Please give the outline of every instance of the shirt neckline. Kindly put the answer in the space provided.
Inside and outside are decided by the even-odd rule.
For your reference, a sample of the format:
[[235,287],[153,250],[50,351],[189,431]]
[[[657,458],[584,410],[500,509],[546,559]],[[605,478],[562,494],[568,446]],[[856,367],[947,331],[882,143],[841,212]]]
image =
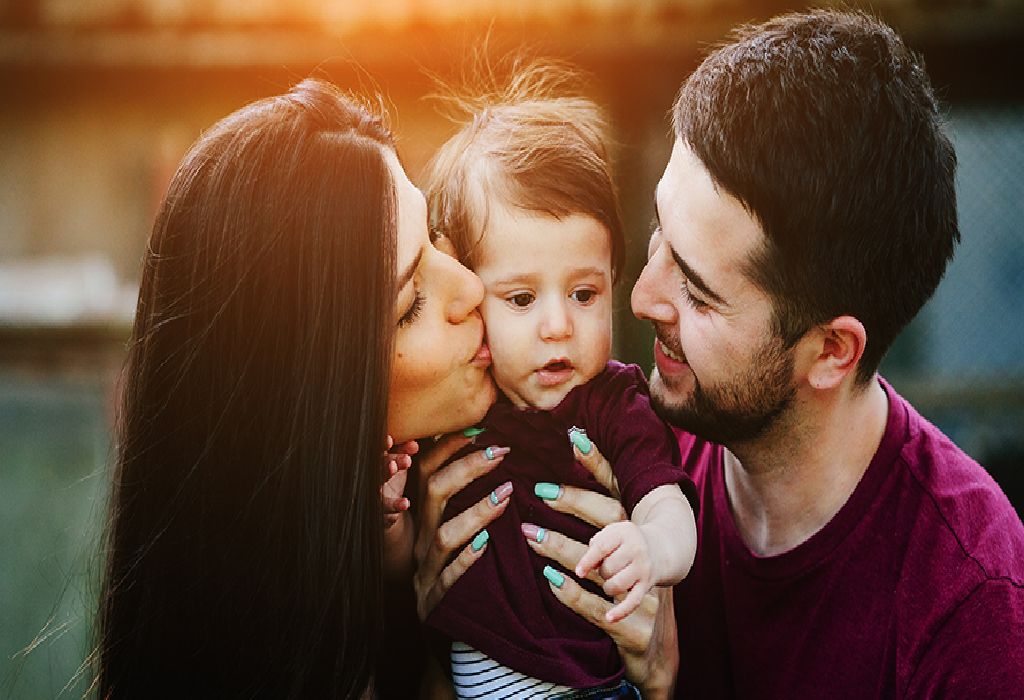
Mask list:
[[882,439],[868,467],[848,499],[828,523],[809,538],[792,549],[774,556],[759,556],[752,552],[743,540],[736,525],[726,491],[724,472],[724,449],[717,450],[717,464],[712,465],[715,475],[713,491],[714,510],[729,558],[744,567],[755,577],[766,579],[781,579],[799,575],[825,561],[857,526],[864,523],[882,485],[892,473],[891,465],[895,462],[905,441],[908,428],[907,408],[889,384],[879,375],[878,380],[885,392],[888,402],[888,416]]

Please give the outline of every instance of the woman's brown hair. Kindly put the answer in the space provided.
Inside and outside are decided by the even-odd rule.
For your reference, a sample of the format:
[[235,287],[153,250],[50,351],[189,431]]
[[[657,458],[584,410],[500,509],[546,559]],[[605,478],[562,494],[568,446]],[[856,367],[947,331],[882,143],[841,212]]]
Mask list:
[[359,697],[367,691],[381,631],[382,519],[379,489],[394,327],[396,207],[394,181],[384,156],[394,142],[378,115],[323,81],[306,80],[284,95],[258,101],[221,120],[198,140],[179,166],[156,220],[144,261],[142,283],[120,403],[117,454],[100,613],[97,684],[100,697]]

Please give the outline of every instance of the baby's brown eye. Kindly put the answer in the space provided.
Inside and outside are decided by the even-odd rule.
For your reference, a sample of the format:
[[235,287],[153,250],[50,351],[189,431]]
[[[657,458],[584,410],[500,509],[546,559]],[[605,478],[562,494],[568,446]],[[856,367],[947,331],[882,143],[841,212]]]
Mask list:
[[578,303],[586,305],[593,302],[597,295],[597,291],[592,289],[582,289],[572,292],[571,297]]
[[523,292],[510,296],[509,301],[516,307],[524,308],[530,305],[534,298],[532,294]]

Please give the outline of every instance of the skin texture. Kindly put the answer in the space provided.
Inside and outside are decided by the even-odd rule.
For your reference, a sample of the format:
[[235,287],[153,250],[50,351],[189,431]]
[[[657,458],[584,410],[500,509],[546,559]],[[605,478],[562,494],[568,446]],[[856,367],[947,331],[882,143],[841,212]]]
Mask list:
[[477,308],[483,296],[481,281],[451,256],[434,245],[428,233],[425,202],[422,193],[411,183],[394,154],[389,152],[388,159],[394,177],[398,210],[397,269],[399,284],[395,306],[396,336],[388,409],[388,432],[396,443],[455,430],[478,421],[494,401],[495,389],[487,369],[490,364],[490,354],[483,340],[483,323]]
[[573,387],[583,384],[601,372],[610,357],[612,318],[611,234],[593,217],[576,213],[561,219],[498,205],[489,209],[488,229],[480,244],[476,269],[486,289],[481,309],[493,358],[493,374],[498,387],[519,408],[551,409],[558,405]]
[[720,443],[755,439],[769,429],[793,401],[793,350],[785,348],[771,330],[772,306],[769,297],[752,283],[743,270],[747,260],[764,238],[759,225],[738,200],[719,189],[695,155],[678,139],[655,195],[660,224],[651,237],[648,262],[634,288],[631,302],[636,315],[655,324],[655,368],[649,381],[656,406],[670,423]]

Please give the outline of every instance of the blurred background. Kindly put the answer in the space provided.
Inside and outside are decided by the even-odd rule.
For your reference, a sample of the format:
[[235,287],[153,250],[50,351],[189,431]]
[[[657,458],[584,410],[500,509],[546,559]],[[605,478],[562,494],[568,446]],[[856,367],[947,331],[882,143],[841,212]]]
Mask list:
[[[0,0],[0,396],[0,697],[78,697],[88,684],[75,676],[88,651],[112,443],[113,396],[133,312],[140,261],[155,210],[178,160],[203,128],[253,99],[281,92],[313,71],[355,91],[381,91],[390,106],[401,155],[415,181],[433,150],[454,130],[423,96],[435,89],[428,72],[457,81],[467,57],[482,49],[495,60],[519,49],[570,60],[593,75],[588,87],[611,118],[630,246],[629,268],[617,300],[616,356],[650,367],[651,332],[629,314],[628,291],[644,259],[654,188],[671,148],[667,112],[676,90],[710,44],[723,38],[729,27],[803,5],[770,0],[184,0]],[[1020,511],[1024,506],[1024,192],[1024,83],[1017,60],[1024,37],[1024,0],[876,0],[870,5],[924,55],[933,82],[944,101],[959,158],[958,191],[963,242],[937,294],[888,355],[882,371],[904,395],[994,475]]]

